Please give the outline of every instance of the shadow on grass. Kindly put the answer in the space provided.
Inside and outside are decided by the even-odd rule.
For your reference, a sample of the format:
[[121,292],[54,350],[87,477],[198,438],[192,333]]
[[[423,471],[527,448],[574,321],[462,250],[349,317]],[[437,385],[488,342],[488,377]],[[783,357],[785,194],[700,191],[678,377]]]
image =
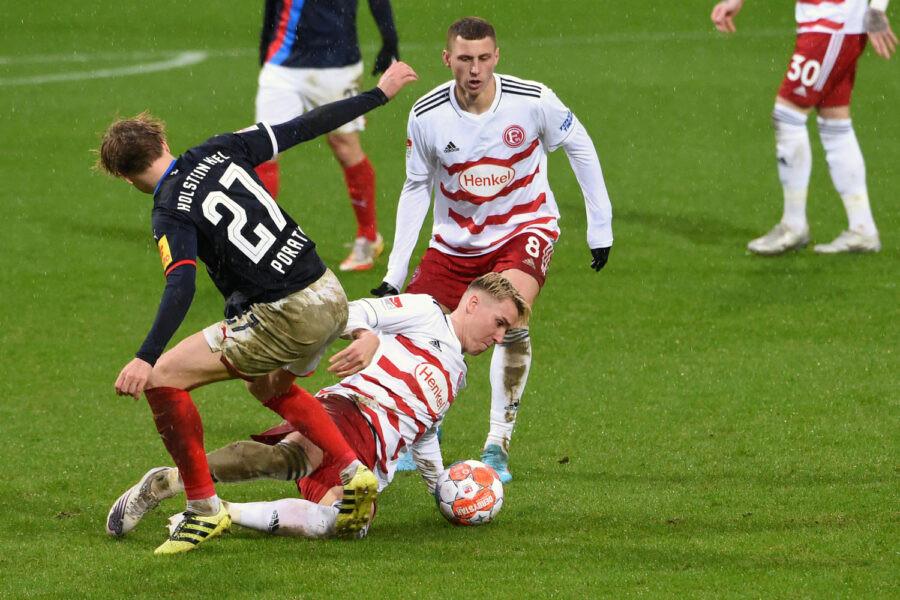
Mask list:
[[677,236],[698,244],[736,246],[743,248],[749,240],[762,234],[756,229],[748,227],[739,227],[730,222],[719,220],[706,215],[686,215],[657,213],[626,208],[616,210],[615,216],[616,222],[633,223],[665,233]]

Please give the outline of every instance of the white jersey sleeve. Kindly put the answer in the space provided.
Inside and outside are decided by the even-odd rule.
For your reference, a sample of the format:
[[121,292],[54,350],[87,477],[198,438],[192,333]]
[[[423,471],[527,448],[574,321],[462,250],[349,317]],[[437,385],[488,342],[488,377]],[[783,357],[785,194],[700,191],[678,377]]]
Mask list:
[[429,296],[421,294],[403,294],[399,296],[372,299],[366,298],[349,302],[349,314],[347,324],[344,331],[344,335],[348,335],[358,328],[368,329],[380,334],[393,334],[406,332],[410,330],[420,329],[423,322],[423,317],[433,315],[436,302]]
[[590,248],[610,247],[613,243],[612,222],[612,208],[598,157],[594,145],[582,124],[575,118],[571,130],[571,134],[563,141],[563,146],[583,194],[587,218],[587,241]]
[[587,241],[590,248],[609,247],[613,244],[612,225],[612,209],[596,150],[586,130],[570,109],[568,109],[551,89],[543,86],[541,98],[541,110],[543,121],[542,139],[548,151],[553,151],[562,145],[584,196],[587,218]]
[[575,120],[572,111],[564,105],[554,92],[546,86],[542,86],[540,107],[543,122],[541,138],[548,152],[552,152],[561,146],[572,132]]
[[428,142],[427,134],[416,117],[415,106],[409,115],[407,129],[406,154],[406,171],[407,179],[414,181],[424,181],[431,180],[439,162],[432,146]]
[[383,279],[398,290],[402,290],[408,273],[409,263],[431,203],[431,186],[429,180],[419,181],[407,178],[398,201],[394,241],[388,262],[387,272]]
[[418,471],[428,487],[429,493],[434,493],[435,486],[438,478],[444,469],[437,431],[438,427],[436,426],[426,431],[410,448],[415,463]]

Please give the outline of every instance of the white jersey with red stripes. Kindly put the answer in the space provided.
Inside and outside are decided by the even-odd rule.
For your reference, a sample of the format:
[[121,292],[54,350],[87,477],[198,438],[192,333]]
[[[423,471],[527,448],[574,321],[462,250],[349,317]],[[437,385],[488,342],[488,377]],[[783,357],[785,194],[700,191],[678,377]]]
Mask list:
[[798,27],[798,33],[839,33],[854,34],[865,33],[864,18],[868,5],[868,0],[797,0],[795,11],[795,15]]
[[[477,256],[493,251],[514,236],[527,232],[555,242],[559,236],[559,211],[547,177],[547,153],[563,145],[580,124],[572,113],[549,88],[538,82],[524,80],[507,75],[494,74],[496,93],[490,109],[480,115],[461,109],[454,93],[453,80],[439,86],[415,102],[409,116],[406,167],[408,181],[429,181],[434,193],[433,228],[431,246],[446,254],[461,256]],[[610,229],[598,235],[608,245],[612,243]],[[602,196],[608,207],[605,187],[591,192]],[[597,218],[608,226],[609,219],[604,215]]]
[[380,482],[379,491],[389,484],[395,471],[397,459],[405,447],[419,441],[426,432],[433,434],[461,389],[465,387],[466,366],[461,345],[449,318],[431,296],[420,294],[402,294],[392,297],[356,300],[351,303],[345,335],[361,328],[376,332],[380,341],[379,348],[368,367],[334,385],[320,391],[318,395],[339,394],[354,400],[375,433],[377,458],[373,471]]

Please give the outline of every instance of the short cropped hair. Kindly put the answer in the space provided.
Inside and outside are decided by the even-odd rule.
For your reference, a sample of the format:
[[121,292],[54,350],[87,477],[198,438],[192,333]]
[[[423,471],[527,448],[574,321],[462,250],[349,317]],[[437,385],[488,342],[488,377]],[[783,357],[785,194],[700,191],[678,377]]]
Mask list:
[[145,111],[133,117],[115,120],[102,135],[95,168],[117,177],[130,177],[141,173],[150,167],[153,162],[163,154],[163,145],[165,141],[165,122]]
[[509,280],[500,274],[495,272],[490,272],[475,279],[469,285],[467,291],[482,291],[496,301],[502,301],[506,299],[510,299],[516,308],[519,319],[519,326],[524,326],[529,321],[531,310],[527,302],[521,294],[512,284]]
[[460,37],[466,40],[480,40],[486,38],[492,38],[496,46],[496,35],[494,27],[487,21],[478,17],[466,17],[456,21],[448,28],[447,35],[447,47],[449,51],[451,43],[456,37]]

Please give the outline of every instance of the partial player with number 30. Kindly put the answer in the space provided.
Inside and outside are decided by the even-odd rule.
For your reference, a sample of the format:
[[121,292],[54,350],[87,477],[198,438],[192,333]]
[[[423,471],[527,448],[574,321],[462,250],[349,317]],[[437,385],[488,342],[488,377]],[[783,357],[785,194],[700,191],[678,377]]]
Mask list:
[[[312,372],[329,344],[340,335],[348,318],[347,300],[341,285],[315,252],[315,243],[270,196],[254,172],[255,166],[302,142],[313,139],[387,102],[417,76],[410,67],[399,61],[387,69],[375,88],[360,95],[326,105],[279,125],[262,122],[236,133],[218,135],[174,158],[167,144],[163,123],[147,113],[113,122],[104,134],[99,151],[98,168],[123,179],[142,192],[153,195],[152,223],[167,282],[155,321],[136,357],[123,368],[115,384],[116,393],[140,398],[145,393],[159,433],[183,479],[188,503],[185,517],[155,553],[170,554],[187,551],[227,529],[231,521],[215,490],[204,451],[201,419],[188,391],[212,382],[242,377],[253,395],[336,459],[344,486],[344,505],[337,521],[336,534],[352,538],[368,521],[379,482],[367,467],[360,462],[318,401],[293,383],[296,376]],[[186,338],[170,350],[162,352],[186,315],[194,295],[197,257],[203,261],[212,280],[226,299],[225,319]],[[106,528],[114,535],[126,507],[112,507]]]
[[[797,26],[796,46],[775,101],[772,117],[775,132],[778,175],[782,185],[784,206],[781,220],[766,234],[749,242],[748,250],[761,255],[774,255],[806,247],[810,240],[806,208],[812,161],[811,145],[807,128],[807,118],[812,109],[817,110],[817,124],[833,184],[844,204],[848,219],[848,228],[830,243],[815,245],[814,251],[821,254],[879,252],[881,243],[870,207],[863,156],[851,122],[850,105],[858,60],[869,40],[878,55],[889,59],[897,44],[897,38],[891,29],[885,11],[889,0],[830,0],[797,0],[795,10]],[[735,32],[734,20],[745,0],[724,0],[714,6],[710,17],[716,28],[725,33]]]

